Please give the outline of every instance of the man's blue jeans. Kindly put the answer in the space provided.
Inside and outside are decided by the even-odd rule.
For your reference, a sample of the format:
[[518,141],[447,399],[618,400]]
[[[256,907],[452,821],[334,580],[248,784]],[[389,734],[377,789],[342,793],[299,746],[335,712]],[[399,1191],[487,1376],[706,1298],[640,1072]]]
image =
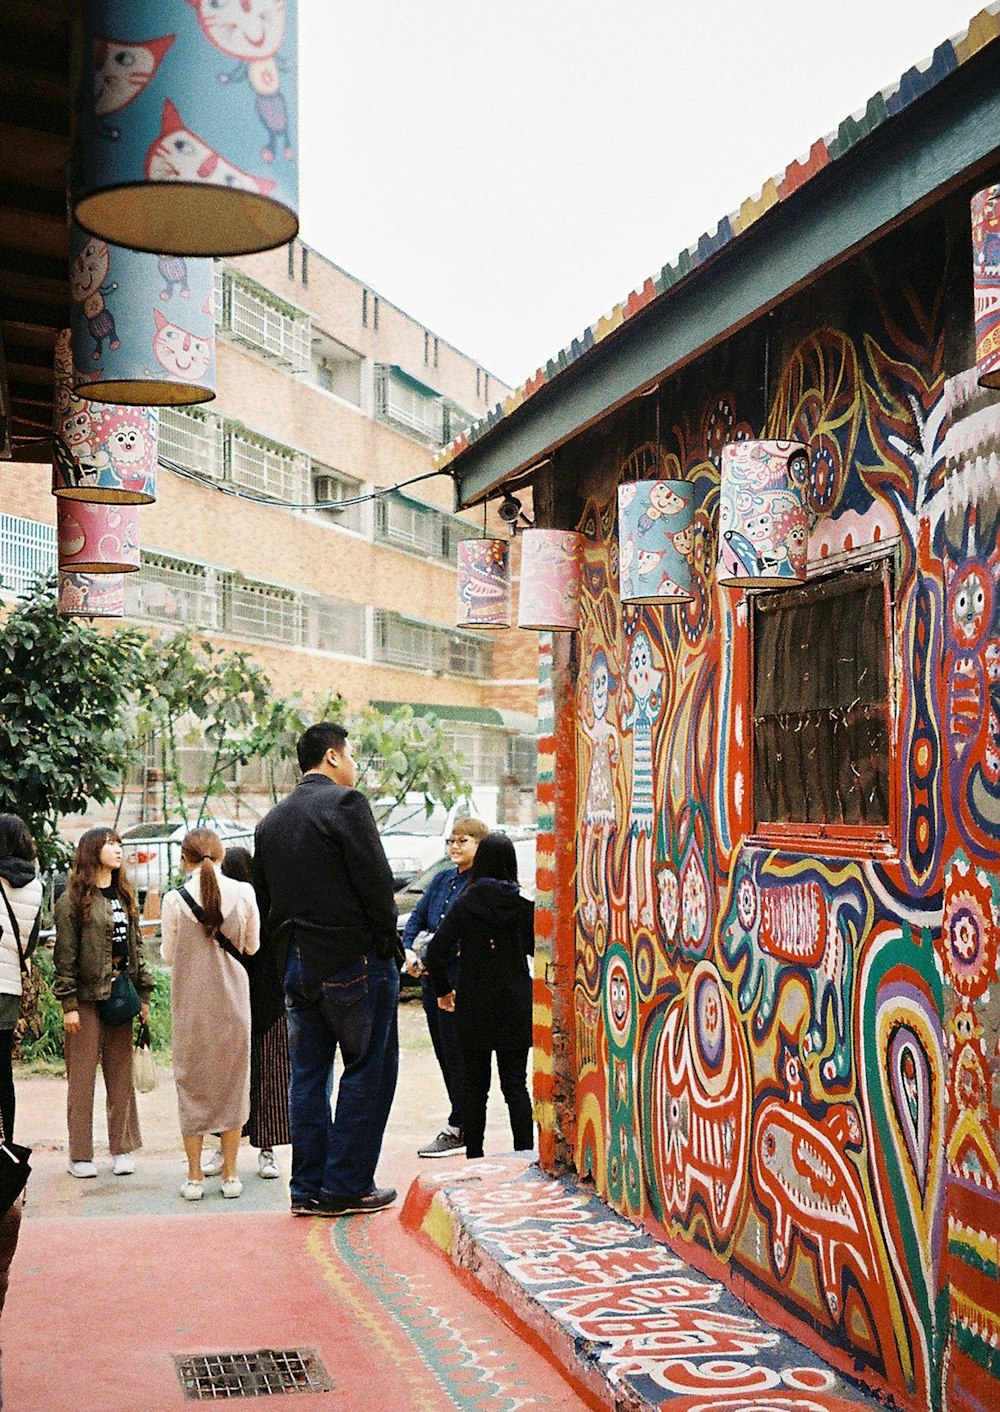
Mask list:
[[[395,960],[379,958],[372,949],[364,959],[321,984],[308,977],[297,947],[292,944],[285,972],[285,1000],[291,1064],[290,1113],[292,1148],[291,1201],[317,1197],[332,1200],[362,1196],[374,1190],[374,1176],[398,1076],[398,1009],[399,975]],[[343,1066],[334,1115],[330,1117],[334,1058],[339,1045]]]

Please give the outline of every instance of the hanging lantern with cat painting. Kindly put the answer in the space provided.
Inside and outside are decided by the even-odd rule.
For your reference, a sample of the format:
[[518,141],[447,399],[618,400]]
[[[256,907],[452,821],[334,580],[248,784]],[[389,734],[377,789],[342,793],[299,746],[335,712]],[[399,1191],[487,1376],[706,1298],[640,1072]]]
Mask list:
[[803,492],[810,467],[807,448],[798,442],[739,440],[722,447],[719,501],[719,545],[717,583],[738,588],[781,586],[806,581],[809,515]]
[[214,261],[174,255],[153,255],[110,244],[70,224],[70,262],[71,321],[74,392],[91,400],[136,405],[192,405],[215,397],[215,333],[213,299]]
[[297,33],[296,0],[119,0],[83,0],[83,46],[77,87],[70,188],[75,217],[86,230],[106,241],[150,252],[195,256],[247,254],[272,248],[293,239],[298,230]]
[[662,480],[626,481],[618,487],[619,585],[621,603],[666,604],[692,602],[694,487],[688,481]]
[[57,612],[62,616],[97,618],[123,618],[125,607],[124,575],[111,573],[89,574],[72,571],[59,571],[58,579]]

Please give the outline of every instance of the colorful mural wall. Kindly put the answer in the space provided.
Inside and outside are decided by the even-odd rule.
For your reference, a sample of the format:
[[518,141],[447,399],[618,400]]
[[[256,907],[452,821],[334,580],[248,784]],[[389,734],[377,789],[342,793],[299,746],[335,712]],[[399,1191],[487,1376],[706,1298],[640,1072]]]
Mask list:
[[[985,1409],[1000,1406],[1000,1092],[1000,878],[1000,398],[979,391],[971,365],[971,293],[955,275],[955,254],[967,239],[968,207],[958,200],[839,275],[661,388],[659,441],[641,401],[578,442],[558,473],[573,478],[586,506],[577,525],[586,538],[584,617],[578,640],[575,696],[556,705],[576,726],[575,968],[573,981],[575,1166],[610,1204],[665,1238],[840,1364],[914,1408]],[[743,595],[717,588],[713,575],[721,446],[730,439],[758,436],[803,440],[809,451],[810,559],[842,563],[873,545],[892,550],[891,765],[893,836],[888,844],[814,841],[770,846],[753,835],[749,616]],[[695,599],[680,608],[621,607],[617,592],[616,486],[634,477],[688,480],[697,502],[690,547]]]

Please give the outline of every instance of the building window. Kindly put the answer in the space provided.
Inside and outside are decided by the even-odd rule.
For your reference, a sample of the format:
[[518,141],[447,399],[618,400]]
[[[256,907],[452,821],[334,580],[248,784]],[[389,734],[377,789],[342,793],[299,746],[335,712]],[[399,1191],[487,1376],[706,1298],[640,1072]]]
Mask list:
[[214,582],[213,572],[204,566],[167,556],[143,551],[140,571],[126,576],[126,613],[131,617],[207,629],[216,626]]
[[753,701],[753,764],[755,825],[761,833],[809,833],[888,836],[890,821],[890,698],[891,584],[890,561],[885,559],[861,569],[846,570],[793,589],[750,594]]
[[490,677],[492,670],[492,641],[486,634],[460,633],[435,625],[418,622],[384,610],[375,610],[374,659],[380,662],[449,674],[481,678]]
[[311,352],[311,320],[308,314],[279,299],[261,285],[244,277],[225,272],[220,326],[235,337],[255,350],[279,361],[297,371],[308,369]]
[[484,384],[483,397],[484,401],[488,403],[490,395],[490,380],[488,372],[484,372],[484,376],[483,380]]
[[476,373],[476,396],[481,398],[482,392],[482,370],[477,366]]
[[307,615],[306,644],[318,650],[359,658],[366,657],[366,644],[365,609],[362,605],[328,597],[320,597],[307,601],[306,606]]
[[433,340],[433,365],[436,369],[439,365],[439,340],[436,335]]
[[375,370],[375,411],[377,416],[403,430],[437,445],[443,444],[446,408],[442,399],[432,391],[404,376],[391,365],[377,364]]
[[236,573],[219,574],[221,606],[221,627],[232,634],[298,646],[303,641],[303,620],[302,605],[293,590],[247,580]]
[[57,561],[56,531],[54,526],[22,517],[4,514],[0,518],[0,586],[5,593],[20,594],[28,592],[39,578],[48,576],[56,570]]
[[294,246],[294,241],[289,241],[287,249],[288,263],[288,279],[294,281],[295,275]]
[[368,291],[366,288],[362,290],[362,301],[361,318],[363,327],[368,327]]
[[308,268],[309,260],[309,252],[308,247],[300,246],[300,254],[301,282],[304,287],[308,286],[309,278]]
[[430,354],[430,334],[425,330],[424,335],[424,354],[423,358],[425,366],[429,364]]
[[160,461],[214,480],[221,476],[224,461],[223,450],[223,423],[215,415],[193,408],[164,407],[160,408],[158,452]]
[[306,499],[310,467],[308,456],[268,440],[236,425],[228,428],[226,440],[226,478],[235,484],[260,495],[294,504]]
[[373,297],[373,329],[376,333],[379,328],[379,298],[377,295]]
[[444,560],[457,558],[457,540],[468,536],[469,528],[468,524],[396,492],[390,492],[378,497],[375,503],[375,536],[379,541],[421,554]]
[[314,462],[312,469],[313,498],[317,508],[317,514],[343,528],[358,531],[362,530],[362,504],[346,504],[341,503],[357,500],[362,490],[362,482],[343,475],[329,467]]

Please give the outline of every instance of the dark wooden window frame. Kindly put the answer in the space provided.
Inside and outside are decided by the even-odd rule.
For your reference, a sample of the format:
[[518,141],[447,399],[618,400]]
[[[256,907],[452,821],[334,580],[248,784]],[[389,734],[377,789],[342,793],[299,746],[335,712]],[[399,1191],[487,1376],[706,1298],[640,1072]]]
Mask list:
[[[887,813],[886,822],[862,823],[787,821],[762,821],[757,818],[756,776],[755,764],[757,714],[754,688],[756,659],[754,602],[748,602],[749,659],[748,664],[749,732],[749,807],[751,823],[751,844],[812,851],[821,841],[827,849],[848,856],[868,856],[874,851],[881,855],[893,853],[899,842],[899,777],[897,753],[896,674],[894,616],[895,552],[889,552],[859,561],[840,564],[812,578],[799,590],[768,590],[769,595],[809,594],[810,590],[819,598],[827,587],[833,592],[850,577],[880,580],[883,598],[886,680],[884,705],[887,753],[886,766]],[[750,593],[748,599],[759,595]]]

